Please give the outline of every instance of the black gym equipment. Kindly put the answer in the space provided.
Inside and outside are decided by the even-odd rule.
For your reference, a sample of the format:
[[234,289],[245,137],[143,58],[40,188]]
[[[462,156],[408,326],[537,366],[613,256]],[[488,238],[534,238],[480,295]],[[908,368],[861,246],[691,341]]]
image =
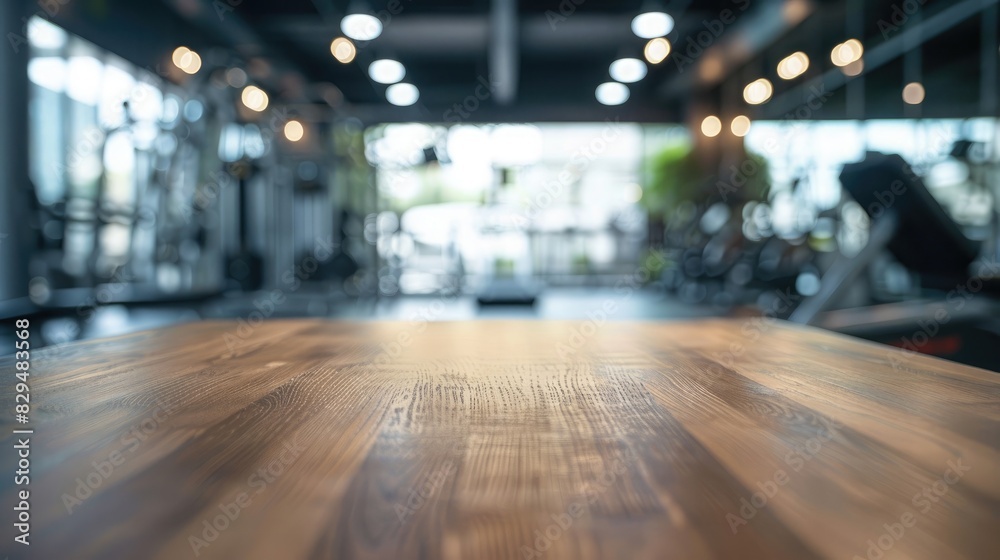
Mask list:
[[[926,188],[923,182],[899,155],[870,152],[862,162],[845,165],[840,177],[843,187],[864,209],[871,221],[868,244],[854,257],[840,255],[823,277],[819,292],[803,301],[790,316],[791,321],[825,328],[918,351],[995,369],[1000,365],[996,357],[960,353],[965,348],[974,349],[983,345],[971,343],[972,339],[985,337],[997,340],[996,327],[983,325],[993,322],[1000,307],[992,296],[996,286],[996,273],[987,266],[975,266],[981,247],[979,242],[967,238]],[[872,262],[887,250],[902,265],[919,276],[922,292],[929,297],[925,300],[886,304],[850,309],[832,310]]]

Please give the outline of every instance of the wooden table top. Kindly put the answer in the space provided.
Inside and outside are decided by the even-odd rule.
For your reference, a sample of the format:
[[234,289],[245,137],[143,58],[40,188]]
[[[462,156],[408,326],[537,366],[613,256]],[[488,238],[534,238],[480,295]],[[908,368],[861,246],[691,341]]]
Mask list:
[[[1000,558],[1000,375],[789,324],[750,319],[676,323],[483,321],[444,323],[274,321],[253,327],[244,322],[203,322],[37,351],[32,359],[31,548],[12,544],[13,491],[4,473],[4,552],[14,558],[131,559],[285,559],[421,558],[472,559],[929,558]],[[7,436],[1,461],[13,472],[12,437]],[[7,435],[20,426],[4,420]]]

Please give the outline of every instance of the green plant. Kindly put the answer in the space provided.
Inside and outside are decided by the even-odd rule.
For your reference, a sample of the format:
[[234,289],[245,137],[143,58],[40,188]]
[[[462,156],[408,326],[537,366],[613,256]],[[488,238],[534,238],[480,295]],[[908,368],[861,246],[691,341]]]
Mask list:
[[643,193],[642,204],[653,215],[663,215],[683,201],[696,199],[701,186],[707,178],[707,174],[698,161],[694,152],[689,145],[679,144],[664,149],[650,160],[647,177],[651,178]]

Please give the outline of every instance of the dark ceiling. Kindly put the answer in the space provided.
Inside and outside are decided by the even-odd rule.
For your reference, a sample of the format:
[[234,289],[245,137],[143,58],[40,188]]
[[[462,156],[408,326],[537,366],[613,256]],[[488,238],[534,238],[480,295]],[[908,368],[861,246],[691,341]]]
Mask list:
[[[609,118],[646,122],[680,121],[700,112],[746,113],[756,118],[783,118],[809,100],[810,91],[830,92],[821,108],[810,112],[809,118],[868,118],[914,116],[969,116],[995,112],[997,77],[997,0],[924,0],[921,12],[907,15],[921,0],[675,0],[659,4],[678,22],[670,37],[675,51],[631,89],[631,98],[622,106],[604,107],[594,99],[595,86],[609,80],[608,64],[622,56],[641,57],[645,41],[631,34],[630,19],[656,5],[639,0],[469,0],[370,0],[366,11],[388,15],[381,37],[360,46],[356,60],[344,66],[331,57],[329,45],[348,6],[343,0],[153,0],[140,3],[120,0],[78,0],[53,19],[74,31],[145,66],[158,63],[176,44],[231,53],[225,65],[265,61],[269,72],[258,79],[281,99],[295,103],[324,101],[314,92],[330,83],[343,94],[335,110],[370,121],[447,120],[448,110],[475,93],[480,80],[493,75],[497,49],[514,59],[513,98],[506,103],[492,95],[465,119],[479,121],[585,121]],[[367,78],[367,63],[382,57],[397,58],[407,67],[407,80],[420,88],[421,100],[413,107],[394,107],[385,102],[385,87]],[[848,80],[829,60],[830,48],[851,36],[865,43],[865,74]],[[783,56],[801,49],[813,62],[806,74],[788,83],[776,78],[775,65]],[[770,103],[750,108],[742,100],[742,86],[763,75],[775,83],[775,94]],[[928,100],[918,109],[904,105],[899,95],[903,84],[916,80],[924,82]],[[492,11],[508,2],[517,12],[513,35],[499,31]],[[699,38],[708,45],[705,49],[692,46]]]

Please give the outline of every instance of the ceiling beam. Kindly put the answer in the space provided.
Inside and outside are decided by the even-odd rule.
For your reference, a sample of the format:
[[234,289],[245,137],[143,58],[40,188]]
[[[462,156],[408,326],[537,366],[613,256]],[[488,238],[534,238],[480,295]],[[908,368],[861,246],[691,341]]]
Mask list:
[[[685,41],[673,46],[673,52],[665,63],[673,62],[679,71],[666,80],[660,89],[661,95],[669,99],[689,96],[693,93],[708,90],[722,83],[726,77],[759,55],[781,36],[797,26],[817,9],[814,0],[763,0],[756,2],[742,0],[733,4],[726,14],[720,14],[715,18],[703,20],[694,29],[683,29],[680,34],[686,37]],[[700,45],[698,36],[714,37],[707,47]],[[744,13],[741,6],[750,9]],[[690,65],[685,66],[685,61],[691,61]]]
[[[272,68],[271,75],[260,78],[269,89],[274,89],[292,97],[301,99],[305,91],[297,87],[293,92],[284,87],[288,83],[306,84],[309,78],[303,68],[273,47],[268,48],[270,42],[263,39],[258,33],[239,13],[239,4],[205,0],[164,0],[176,13],[198,28],[216,37],[221,38],[223,43],[245,60],[257,57],[265,58]],[[296,80],[292,83],[282,79],[281,74],[293,76]]]
[[518,40],[518,11],[517,0],[491,0],[490,23],[489,73],[494,86],[493,96],[495,101],[501,105],[508,105],[514,102],[517,93],[519,61]]
[[[910,49],[916,48],[988,8],[997,4],[998,0],[963,0],[950,5],[932,16],[906,26],[900,33],[873,47],[865,49],[863,76],[874,70],[902,56]],[[838,68],[834,68],[774,98],[760,109],[762,118],[779,118],[799,108],[810,91],[832,92],[844,86],[850,79]]]
[[366,124],[420,122],[451,125],[481,123],[558,122],[601,122],[607,120],[625,123],[631,122],[656,124],[678,122],[679,114],[671,106],[627,105],[608,107],[593,103],[559,103],[550,101],[545,103],[522,103],[506,106],[483,105],[477,110],[458,120],[459,115],[446,106],[420,104],[408,107],[395,107],[377,103],[356,104],[351,107],[351,117],[356,118]]

